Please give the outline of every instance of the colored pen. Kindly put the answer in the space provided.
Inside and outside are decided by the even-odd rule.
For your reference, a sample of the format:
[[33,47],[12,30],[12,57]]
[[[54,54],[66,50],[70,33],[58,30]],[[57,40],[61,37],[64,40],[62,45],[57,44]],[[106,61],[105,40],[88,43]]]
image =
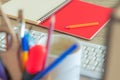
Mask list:
[[75,51],[78,47],[78,45],[77,44],[73,44],[73,45],[59,56],[54,62],[49,65],[51,66],[49,66],[44,70],[43,71],[38,73],[32,80],[38,80],[42,78],[51,71],[59,64],[61,63],[59,62],[61,62],[70,54]]
[[49,52],[50,50],[50,46],[52,35],[54,27],[55,21],[55,17],[56,16],[52,15],[50,21],[50,27],[48,31],[48,37],[46,47],[46,58],[44,62],[45,62],[44,64],[44,68],[47,64],[47,61]]
[[39,72],[41,72],[44,68],[44,63],[46,55],[46,49],[43,45],[37,44],[33,45],[29,50],[29,57],[26,63],[25,71],[23,76],[22,80],[32,80],[32,79],[34,76],[35,75]]
[[78,24],[66,26],[65,28],[71,29],[74,28],[86,27],[99,25],[99,22],[92,22],[90,23]]
[[28,52],[29,48],[28,37],[27,38],[28,34],[29,33],[25,34],[25,35],[21,40],[22,51],[21,56],[22,67],[23,71],[25,66],[27,59],[28,61]]
[[24,70],[25,65],[28,58],[28,50],[29,48],[28,41],[27,37],[28,39],[27,35],[28,33],[25,34],[25,19],[23,17],[23,11],[21,10],[20,9],[18,15],[20,27],[20,36],[22,49],[21,57],[22,69]]

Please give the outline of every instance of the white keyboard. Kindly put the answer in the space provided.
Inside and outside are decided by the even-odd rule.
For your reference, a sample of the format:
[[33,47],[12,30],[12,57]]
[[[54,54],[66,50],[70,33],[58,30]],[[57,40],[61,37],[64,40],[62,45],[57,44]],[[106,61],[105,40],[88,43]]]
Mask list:
[[0,50],[5,51],[6,47],[6,44],[5,46],[6,42],[5,37],[6,34],[2,32],[0,34]]
[[80,43],[82,47],[83,53],[82,52],[81,62],[82,66],[81,64],[81,75],[82,75],[93,78],[98,79],[102,79],[102,76],[104,72],[104,63],[105,59],[106,47],[104,46],[99,45],[91,43],[86,42],[82,42],[82,40]]
[[[104,66],[105,56],[106,50],[105,46],[103,46],[99,45],[86,42],[80,41],[80,44],[82,48],[82,53],[83,51],[81,61],[81,75],[97,79],[101,79],[102,77],[102,75],[104,71]],[[46,42],[44,38],[47,38],[47,34],[39,32],[33,30],[32,29],[30,33],[35,40],[36,41]],[[5,50],[5,39],[4,34],[0,34],[0,50]],[[15,29],[16,31],[16,28]]]
[[[39,43],[44,44],[46,43],[41,43],[46,41],[42,41],[46,39],[44,38],[47,38],[47,34],[45,33],[40,32],[32,30],[30,32],[31,35],[35,40],[37,43],[39,40]],[[2,51],[6,51],[6,43],[5,36],[6,34],[2,32],[0,32],[0,50]],[[17,34],[18,28],[17,27],[14,27],[14,30]]]

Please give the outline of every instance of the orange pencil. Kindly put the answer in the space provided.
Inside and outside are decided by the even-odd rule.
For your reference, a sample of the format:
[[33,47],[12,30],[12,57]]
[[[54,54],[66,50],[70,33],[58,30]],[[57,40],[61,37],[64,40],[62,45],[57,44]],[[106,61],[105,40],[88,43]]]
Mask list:
[[90,23],[78,24],[74,25],[70,25],[65,27],[66,28],[78,28],[83,27],[94,26],[99,25],[99,22],[92,22]]

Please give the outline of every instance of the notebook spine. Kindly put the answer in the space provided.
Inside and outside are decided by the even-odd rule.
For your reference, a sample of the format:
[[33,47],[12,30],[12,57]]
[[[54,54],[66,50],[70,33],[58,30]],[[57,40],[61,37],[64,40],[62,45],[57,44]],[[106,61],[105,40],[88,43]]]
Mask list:
[[55,13],[55,12],[59,10],[69,3],[71,0],[66,0],[66,2],[61,3],[59,6],[54,9],[50,11],[45,15],[37,20],[37,22],[38,24],[45,20],[46,19],[51,15]]

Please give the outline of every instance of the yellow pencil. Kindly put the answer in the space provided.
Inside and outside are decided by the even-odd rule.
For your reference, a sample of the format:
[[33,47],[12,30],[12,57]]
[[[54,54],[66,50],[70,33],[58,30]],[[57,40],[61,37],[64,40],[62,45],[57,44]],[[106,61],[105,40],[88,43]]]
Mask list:
[[65,27],[66,28],[76,28],[83,27],[94,26],[99,25],[99,22],[92,22],[90,23],[78,24],[74,25],[70,25]]

